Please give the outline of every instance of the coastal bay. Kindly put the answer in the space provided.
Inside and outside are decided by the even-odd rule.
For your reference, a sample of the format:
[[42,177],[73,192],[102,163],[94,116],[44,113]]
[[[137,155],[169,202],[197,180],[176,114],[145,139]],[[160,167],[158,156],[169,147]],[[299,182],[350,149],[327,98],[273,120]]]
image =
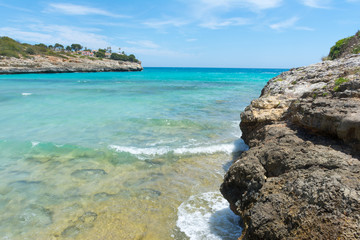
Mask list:
[[241,234],[238,217],[230,211],[228,204],[217,189],[233,157],[232,152],[247,149],[240,139],[239,120],[239,109],[244,109],[250,99],[256,98],[267,81],[285,70],[279,69],[157,68],[146,68],[140,72],[121,72],[0,75],[0,111],[4,113],[0,115],[1,126],[0,137],[0,207],[0,235],[13,239],[180,239],[233,239]]

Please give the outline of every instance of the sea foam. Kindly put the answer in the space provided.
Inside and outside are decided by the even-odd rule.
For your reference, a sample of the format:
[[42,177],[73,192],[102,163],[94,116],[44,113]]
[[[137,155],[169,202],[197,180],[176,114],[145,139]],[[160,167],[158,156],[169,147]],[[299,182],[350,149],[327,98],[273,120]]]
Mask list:
[[220,144],[207,146],[185,147],[178,148],[162,147],[156,147],[142,148],[122,146],[114,145],[110,145],[109,148],[114,150],[118,152],[127,152],[134,155],[163,155],[172,152],[179,155],[186,154],[212,154],[218,152],[222,152],[230,154],[234,152],[245,151],[249,148],[246,146],[242,139],[240,139],[231,144]]
[[177,225],[181,231],[185,233],[191,240],[201,240],[205,239],[210,240],[231,240],[236,239],[241,236],[242,229],[239,225],[240,217],[236,215],[230,210],[228,202],[222,197],[220,193],[214,192],[208,192],[192,196],[178,207],[178,216]]
[[29,96],[33,94],[34,93],[27,93],[25,92],[20,94],[23,96]]

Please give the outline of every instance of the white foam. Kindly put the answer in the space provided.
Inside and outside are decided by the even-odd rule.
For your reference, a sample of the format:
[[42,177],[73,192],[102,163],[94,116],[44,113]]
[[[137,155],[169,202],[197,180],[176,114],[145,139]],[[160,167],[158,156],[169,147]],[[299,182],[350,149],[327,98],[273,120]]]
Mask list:
[[178,207],[178,216],[177,225],[181,231],[185,233],[191,240],[200,240],[204,239],[211,240],[232,240],[240,237],[242,230],[239,224],[240,217],[234,214],[230,209],[227,201],[217,192],[208,192],[192,196]]
[[234,148],[234,145],[232,144],[219,144],[221,145],[204,146],[200,147],[186,148],[188,147],[174,149],[174,153],[179,154],[198,154],[203,153],[212,154],[218,152],[232,153]]
[[114,150],[118,152],[126,152],[130,153],[134,155],[163,155],[172,152],[176,154],[212,154],[218,152],[222,152],[230,154],[233,152],[243,151],[247,150],[247,147],[242,140],[237,140],[232,144],[221,144],[208,146],[190,147],[185,147],[172,149],[169,147],[155,147],[141,148],[122,146],[114,145],[110,145],[109,148]]
[[21,93],[22,96],[29,96],[33,94],[34,93]]
[[31,143],[33,148],[34,147],[36,146],[41,142],[33,141]]
[[167,153],[171,150],[168,148],[142,148],[130,147],[114,145],[110,145],[109,148],[114,150],[118,152],[126,152],[130,153],[134,155],[162,155]]

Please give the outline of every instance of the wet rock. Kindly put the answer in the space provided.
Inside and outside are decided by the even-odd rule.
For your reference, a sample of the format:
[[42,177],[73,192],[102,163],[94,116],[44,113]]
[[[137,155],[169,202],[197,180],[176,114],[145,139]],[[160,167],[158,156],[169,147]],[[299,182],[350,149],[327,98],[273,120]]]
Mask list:
[[[259,99],[253,101],[241,115],[241,128],[244,140],[251,148],[243,154],[232,165],[225,176],[220,190],[230,204],[232,210],[242,217],[244,230],[240,239],[360,239],[360,233],[360,103],[360,56],[351,55],[335,61],[327,61],[309,66],[290,70],[274,78],[265,86]],[[339,78],[346,79],[340,83]]]

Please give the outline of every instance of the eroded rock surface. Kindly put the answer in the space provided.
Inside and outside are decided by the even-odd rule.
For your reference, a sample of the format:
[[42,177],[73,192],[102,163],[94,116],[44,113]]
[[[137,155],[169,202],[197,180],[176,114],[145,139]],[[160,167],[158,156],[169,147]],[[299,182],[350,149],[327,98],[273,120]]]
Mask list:
[[121,71],[140,71],[143,69],[140,63],[132,62],[118,61],[107,59],[92,59],[76,57],[68,57],[67,59],[58,57],[48,56],[35,56],[29,59],[7,58],[4,57],[0,58],[0,74],[34,73],[55,73],[78,72],[98,72]]
[[253,101],[241,115],[241,123],[242,137],[251,149],[244,152],[228,171],[221,187],[221,192],[229,202],[232,210],[242,216],[244,230],[241,239],[360,239],[360,70],[360,55],[350,55],[335,61],[326,61],[306,67],[292,69],[270,80],[263,90],[259,99]]

